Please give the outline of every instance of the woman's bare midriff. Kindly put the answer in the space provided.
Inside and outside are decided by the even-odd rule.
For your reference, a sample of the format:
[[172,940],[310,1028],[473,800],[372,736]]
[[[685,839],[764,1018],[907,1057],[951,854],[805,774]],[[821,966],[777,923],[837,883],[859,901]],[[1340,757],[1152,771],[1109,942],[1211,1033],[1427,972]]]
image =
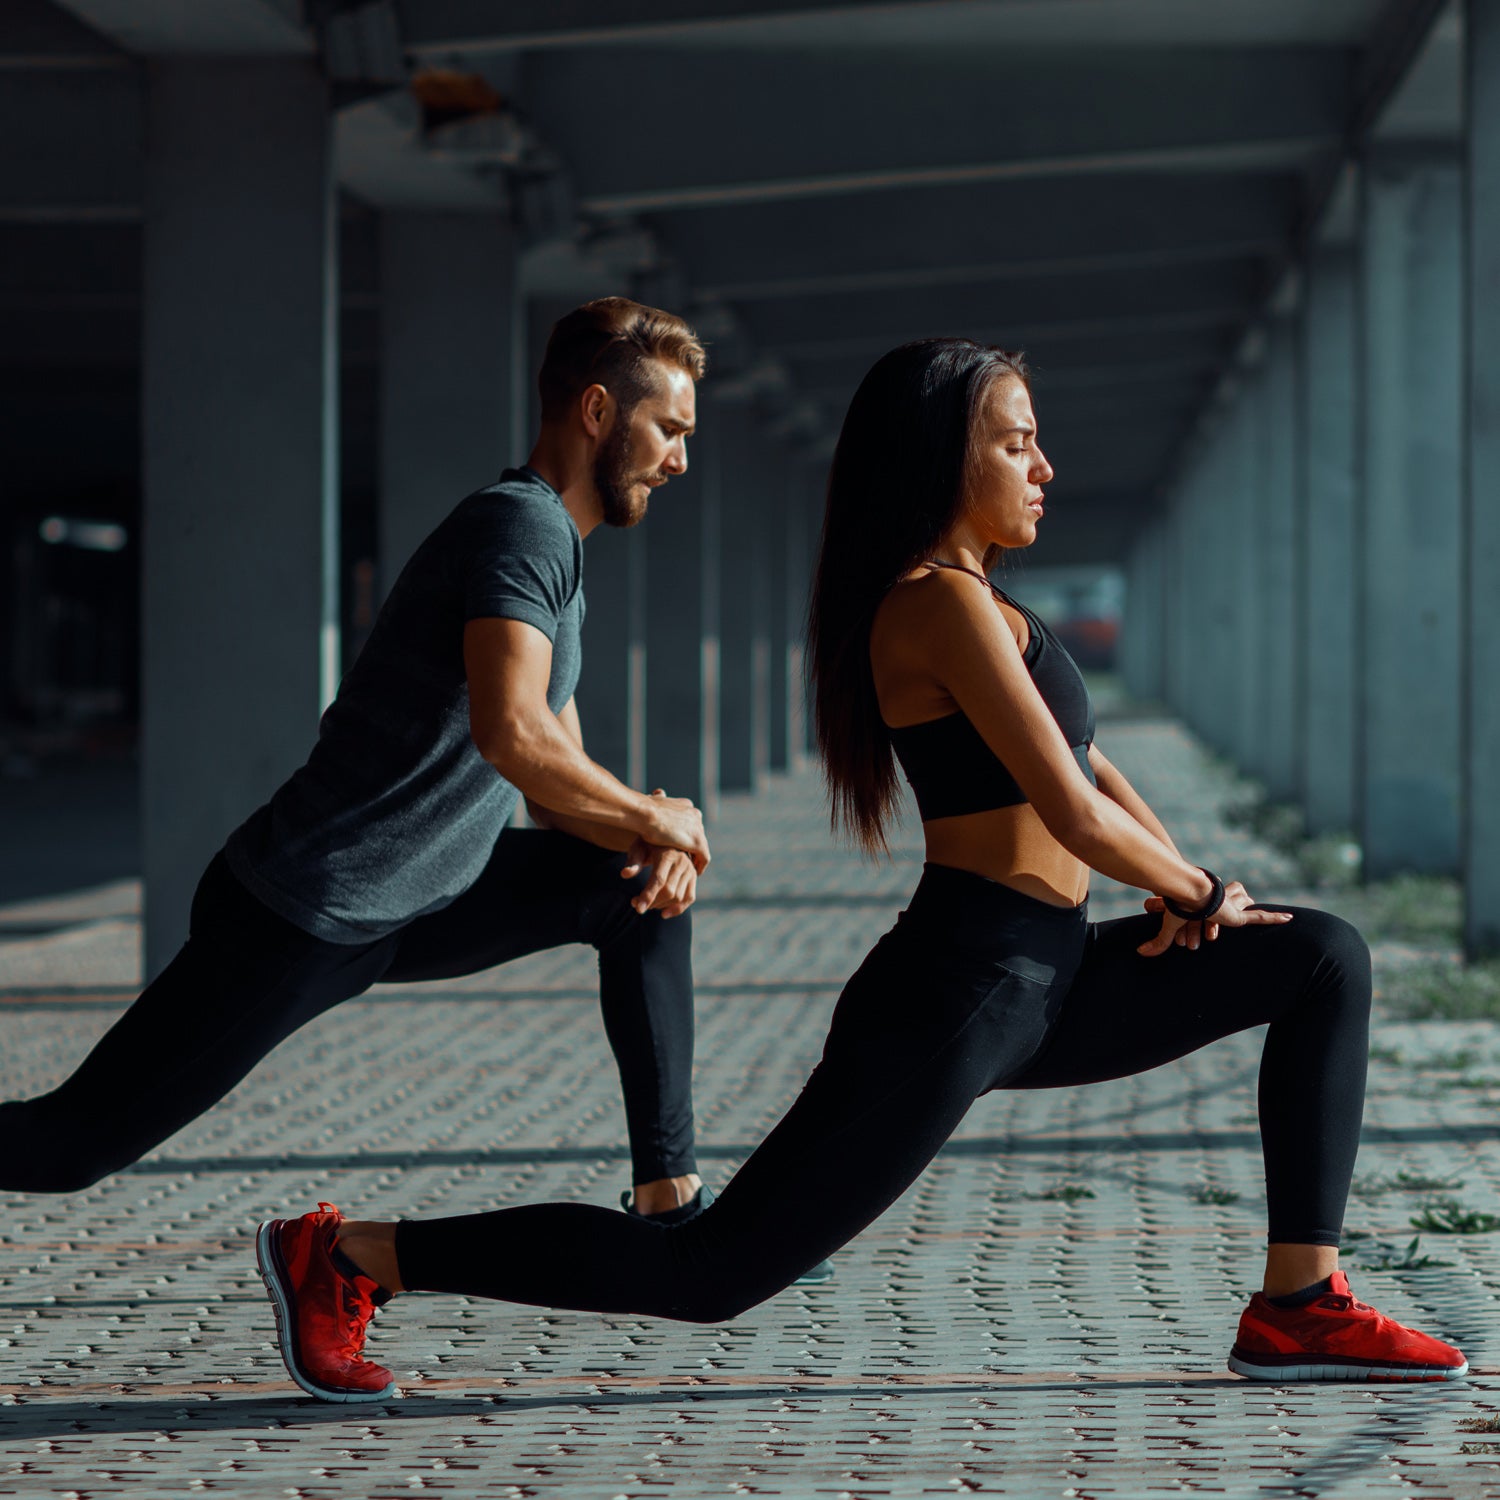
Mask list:
[[1029,803],[988,811],[930,820],[924,823],[927,861],[981,875],[1048,904],[1064,907],[1078,906],[1088,894],[1089,868],[1056,841]]

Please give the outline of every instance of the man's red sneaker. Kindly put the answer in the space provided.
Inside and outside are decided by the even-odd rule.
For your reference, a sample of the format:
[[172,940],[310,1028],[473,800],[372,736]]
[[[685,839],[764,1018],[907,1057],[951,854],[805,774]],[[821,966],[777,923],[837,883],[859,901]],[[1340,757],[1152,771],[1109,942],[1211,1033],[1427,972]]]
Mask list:
[[1355,1299],[1343,1272],[1334,1272],[1329,1291],[1304,1307],[1278,1308],[1257,1292],[1241,1317],[1237,1338],[1227,1362],[1230,1370],[1248,1378],[1269,1381],[1418,1381],[1455,1379],[1467,1374],[1469,1364],[1458,1349],[1400,1324]]
[[320,1202],[318,1211],[293,1220],[273,1219],[260,1224],[256,1242],[257,1263],[275,1312],[280,1350],[293,1380],[307,1393],[330,1402],[372,1401],[398,1395],[393,1372],[363,1359],[362,1352],[368,1326],[379,1300],[386,1300],[378,1284],[361,1274],[345,1275],[332,1259],[340,1213],[332,1205]]

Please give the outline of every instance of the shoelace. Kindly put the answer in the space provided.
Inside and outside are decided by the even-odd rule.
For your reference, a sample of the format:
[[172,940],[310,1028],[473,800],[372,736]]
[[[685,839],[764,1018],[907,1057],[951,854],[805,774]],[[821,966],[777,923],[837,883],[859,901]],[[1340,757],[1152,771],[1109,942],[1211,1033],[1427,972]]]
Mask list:
[[1320,1299],[1318,1305],[1323,1308],[1336,1311],[1374,1311],[1370,1305],[1361,1303],[1353,1295],[1335,1294],[1330,1294]]
[[365,1329],[374,1315],[375,1307],[369,1295],[356,1285],[340,1277],[342,1310],[349,1323],[346,1330],[347,1336],[339,1351],[346,1358],[356,1362],[362,1358]]

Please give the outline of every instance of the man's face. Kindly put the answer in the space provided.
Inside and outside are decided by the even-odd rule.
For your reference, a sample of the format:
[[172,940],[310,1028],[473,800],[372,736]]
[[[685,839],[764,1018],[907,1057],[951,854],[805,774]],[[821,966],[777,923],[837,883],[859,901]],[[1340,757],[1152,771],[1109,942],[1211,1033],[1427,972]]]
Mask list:
[[614,421],[600,442],[595,461],[595,483],[602,502],[604,523],[623,528],[635,526],[646,514],[651,490],[687,469],[686,441],[695,428],[695,382],[685,369],[654,360],[647,369],[648,389],[628,413],[616,412]]

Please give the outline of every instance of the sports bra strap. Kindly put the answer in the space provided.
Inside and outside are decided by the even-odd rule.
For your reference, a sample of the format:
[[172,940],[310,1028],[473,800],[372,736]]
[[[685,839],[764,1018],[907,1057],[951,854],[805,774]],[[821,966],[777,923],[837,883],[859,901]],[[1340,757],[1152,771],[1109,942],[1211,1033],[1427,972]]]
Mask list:
[[960,571],[977,578],[988,586],[994,594],[1004,599],[1005,595],[985,574],[977,570],[958,564],[935,559],[928,559],[921,565],[934,568],[943,568],[955,571]]

